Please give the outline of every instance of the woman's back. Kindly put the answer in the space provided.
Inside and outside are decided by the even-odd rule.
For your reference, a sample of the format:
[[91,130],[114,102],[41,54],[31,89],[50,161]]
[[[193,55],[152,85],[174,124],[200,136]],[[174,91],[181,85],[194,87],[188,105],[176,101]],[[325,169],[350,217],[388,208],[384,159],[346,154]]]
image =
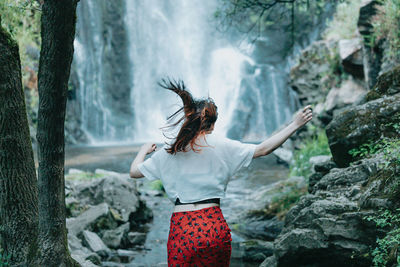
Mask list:
[[151,180],[161,179],[164,187],[169,198],[174,203],[177,197],[182,202],[193,202],[211,198],[224,198],[226,187],[230,177],[243,166],[248,166],[253,157],[256,145],[252,144],[247,144],[214,134],[207,134],[197,139],[196,143],[201,151],[197,152],[190,150],[186,152],[179,152],[173,155],[168,153],[165,149],[168,145],[165,145],[159,150],[153,154],[151,158],[138,165],[139,170],[148,178]]

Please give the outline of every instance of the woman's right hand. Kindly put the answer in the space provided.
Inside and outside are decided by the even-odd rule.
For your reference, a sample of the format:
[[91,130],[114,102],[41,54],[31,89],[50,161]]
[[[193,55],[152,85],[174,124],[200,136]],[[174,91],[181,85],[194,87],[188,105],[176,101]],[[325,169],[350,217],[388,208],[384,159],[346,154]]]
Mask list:
[[302,110],[298,111],[293,121],[296,125],[299,128],[306,124],[307,123],[312,119],[312,110],[311,105],[306,105]]

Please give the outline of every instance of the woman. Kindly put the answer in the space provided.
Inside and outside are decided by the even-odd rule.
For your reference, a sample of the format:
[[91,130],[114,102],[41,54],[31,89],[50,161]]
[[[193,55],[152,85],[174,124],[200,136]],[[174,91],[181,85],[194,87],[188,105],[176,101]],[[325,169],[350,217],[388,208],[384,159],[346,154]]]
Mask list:
[[151,180],[161,179],[162,183],[169,198],[175,205],[171,218],[167,247],[168,251],[168,266],[229,266],[231,251],[231,237],[230,230],[219,206],[220,198],[224,197],[227,184],[231,176],[241,168],[249,165],[252,159],[269,154],[282,144],[298,129],[312,119],[312,111],[309,105],[304,107],[302,111],[296,114],[295,118],[288,126],[259,144],[248,144],[212,134],[218,114],[217,108],[212,99],[195,100],[185,88],[183,82],[173,82],[163,80],[162,87],[172,91],[179,95],[183,102],[183,107],[168,118],[169,121],[182,111],[184,115],[171,125],[167,126],[173,128],[182,122],[180,129],[172,144],[167,144],[144,162],[145,156],[156,150],[156,144],[150,143],[143,145],[131,165],[130,174],[132,178],[146,177]]

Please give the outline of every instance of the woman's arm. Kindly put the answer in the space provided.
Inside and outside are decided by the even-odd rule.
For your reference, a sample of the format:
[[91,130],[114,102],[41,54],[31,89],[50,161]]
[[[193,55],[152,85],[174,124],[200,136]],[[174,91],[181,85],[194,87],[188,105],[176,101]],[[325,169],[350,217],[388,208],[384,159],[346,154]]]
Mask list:
[[142,146],[135,158],[131,164],[130,171],[130,177],[133,178],[140,178],[145,176],[140,172],[140,171],[137,166],[138,164],[143,162],[145,158],[146,155],[152,153],[157,148],[156,144],[152,143],[147,143],[143,145]]
[[297,113],[294,119],[290,124],[280,131],[274,135],[270,137],[261,143],[257,145],[253,158],[257,158],[258,157],[267,155],[273,151],[282,144],[295,132],[309,121],[312,119],[312,112],[311,107],[312,106],[308,105],[302,109],[302,111]]

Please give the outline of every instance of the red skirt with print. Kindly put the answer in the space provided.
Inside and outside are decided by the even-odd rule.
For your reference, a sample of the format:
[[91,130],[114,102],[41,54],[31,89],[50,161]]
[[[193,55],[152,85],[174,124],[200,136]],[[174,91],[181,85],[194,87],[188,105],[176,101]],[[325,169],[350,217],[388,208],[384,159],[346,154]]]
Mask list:
[[231,251],[231,231],[218,206],[216,206],[193,211],[179,212],[174,212],[171,217],[169,236],[167,245],[168,253],[168,266],[172,267],[201,266],[229,266]]

